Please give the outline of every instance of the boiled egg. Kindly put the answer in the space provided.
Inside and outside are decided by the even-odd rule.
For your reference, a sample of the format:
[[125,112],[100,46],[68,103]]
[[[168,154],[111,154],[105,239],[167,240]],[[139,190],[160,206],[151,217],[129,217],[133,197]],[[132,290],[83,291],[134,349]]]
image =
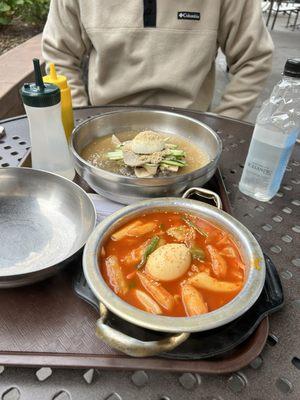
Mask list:
[[172,281],[177,279],[184,275],[188,270],[191,264],[191,255],[189,250],[185,244],[178,244],[174,243],[172,244],[167,244],[160,247],[150,254],[147,260],[146,267],[146,272],[151,275],[152,278],[159,281]]

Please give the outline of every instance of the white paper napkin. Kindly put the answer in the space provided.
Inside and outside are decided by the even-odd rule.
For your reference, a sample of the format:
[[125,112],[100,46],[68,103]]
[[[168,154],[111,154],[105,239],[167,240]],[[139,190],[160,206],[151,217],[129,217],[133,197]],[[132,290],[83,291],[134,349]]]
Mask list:
[[119,203],[114,202],[108,199],[97,194],[90,194],[91,193],[88,194],[92,201],[95,207],[97,215],[97,223],[101,222],[102,220],[116,211],[124,207],[124,205]]

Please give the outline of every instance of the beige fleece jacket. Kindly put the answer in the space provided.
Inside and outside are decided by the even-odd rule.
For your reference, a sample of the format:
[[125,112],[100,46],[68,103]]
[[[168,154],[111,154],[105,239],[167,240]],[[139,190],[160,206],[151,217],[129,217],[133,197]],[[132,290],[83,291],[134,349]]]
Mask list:
[[[230,81],[226,88],[218,107],[212,111],[235,118],[244,118],[252,108],[270,70],[273,47],[272,41],[262,18],[260,0],[85,0],[52,0],[47,22],[44,30],[42,49],[46,62],[54,62],[59,72],[67,76],[70,85],[75,106],[84,106],[88,104],[88,96],[92,105],[118,104],[139,105],[162,105],[189,108],[205,111],[209,109],[213,97],[215,78],[215,59],[219,47],[224,52],[231,75]],[[82,77],[81,65],[84,54],[89,55],[88,94],[86,93]]]

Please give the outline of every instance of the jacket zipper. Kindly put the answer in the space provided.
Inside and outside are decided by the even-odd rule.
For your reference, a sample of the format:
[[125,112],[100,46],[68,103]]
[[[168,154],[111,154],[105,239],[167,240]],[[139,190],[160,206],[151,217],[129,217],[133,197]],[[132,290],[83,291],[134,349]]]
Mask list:
[[157,4],[157,1],[155,0],[143,0],[144,6],[144,11],[143,15],[144,23],[144,27],[156,27]]

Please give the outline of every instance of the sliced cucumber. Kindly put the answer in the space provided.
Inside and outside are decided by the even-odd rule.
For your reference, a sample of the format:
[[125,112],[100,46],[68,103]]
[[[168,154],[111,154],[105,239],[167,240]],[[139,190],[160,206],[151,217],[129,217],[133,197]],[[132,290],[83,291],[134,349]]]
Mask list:
[[178,157],[185,157],[185,152],[183,150],[177,149],[171,149],[170,152],[171,155]]
[[118,151],[109,152],[107,153],[107,157],[111,160],[119,160],[123,159],[123,154],[122,150],[116,150]]
[[186,165],[186,162],[185,161],[173,160],[167,160],[167,159],[163,161],[162,164],[170,165],[179,166],[177,167],[182,167]]

